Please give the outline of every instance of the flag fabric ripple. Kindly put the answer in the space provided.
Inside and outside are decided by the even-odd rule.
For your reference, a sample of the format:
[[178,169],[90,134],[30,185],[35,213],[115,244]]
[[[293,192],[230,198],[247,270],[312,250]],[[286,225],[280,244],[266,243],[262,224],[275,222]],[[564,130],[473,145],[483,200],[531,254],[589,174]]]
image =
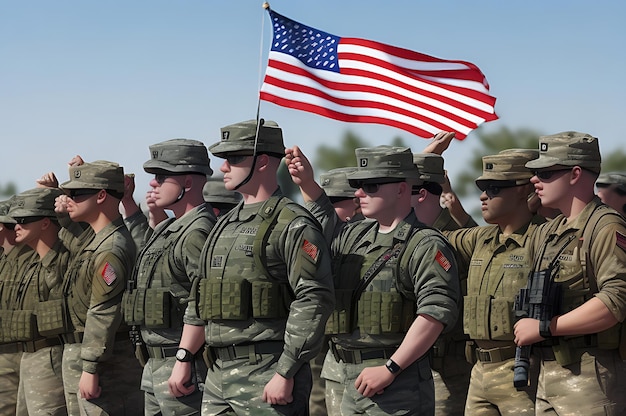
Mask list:
[[439,131],[455,131],[457,139],[461,140],[481,123],[498,119],[494,108],[496,99],[489,94],[489,86],[485,77],[476,65],[463,61],[442,59],[369,40],[336,36],[294,21],[269,9],[273,30],[273,39],[264,80],[260,93],[260,98],[278,105],[310,112],[341,121],[382,124],[395,127],[425,138],[430,138]]

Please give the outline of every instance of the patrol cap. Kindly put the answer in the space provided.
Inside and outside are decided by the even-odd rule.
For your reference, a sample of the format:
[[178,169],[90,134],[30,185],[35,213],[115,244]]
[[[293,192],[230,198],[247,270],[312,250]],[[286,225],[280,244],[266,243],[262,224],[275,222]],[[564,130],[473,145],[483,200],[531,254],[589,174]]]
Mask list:
[[357,170],[346,175],[350,184],[353,188],[357,186],[358,182],[365,181],[372,183],[380,183],[404,181],[410,179],[419,182],[419,172],[413,162],[413,155],[411,151],[408,147],[397,147],[384,145],[382,146],[363,148],[359,148],[355,150],[357,162]]
[[3,201],[0,202],[0,223],[8,224],[16,222],[13,219],[8,216],[8,213],[13,202],[16,196],[12,196],[10,199]]
[[532,170],[547,168],[557,165],[568,166],[579,166],[594,172],[599,173],[601,168],[601,157],[599,148],[598,139],[588,134],[570,131],[540,137],[539,144],[539,158],[531,161],[525,165]]
[[476,179],[476,183],[483,181],[508,181],[516,185],[528,183],[533,175],[532,171],[526,167],[528,162],[538,157],[540,151],[533,149],[508,149],[502,151],[495,155],[490,155],[482,157],[483,167],[483,172],[481,176]]
[[354,194],[355,190],[350,185],[346,175],[357,170],[357,167],[347,167],[343,168],[336,168],[320,175],[320,184],[321,186],[329,197],[348,198],[354,198]]
[[13,218],[30,217],[57,217],[55,210],[55,199],[63,193],[59,188],[33,188],[16,195],[13,203],[9,211],[8,215]]
[[626,172],[608,172],[610,173],[601,174],[596,181],[596,185],[603,186],[616,185],[616,189],[618,189],[626,194]]
[[[249,120],[226,126],[221,129],[221,141],[208,147],[211,153],[217,157],[225,158],[227,154],[252,155],[254,151],[257,126],[256,120]],[[260,124],[256,149],[257,153],[266,153],[281,158],[284,156],[285,148],[283,141],[282,131],[276,122],[260,119]]]
[[149,147],[151,158],[142,165],[146,172],[154,174],[164,174],[173,173],[177,174],[196,173],[211,176],[213,172],[210,166],[210,160],[206,146],[200,141],[190,139],[178,138],[154,144]]
[[413,154],[413,162],[416,166],[420,174],[419,178],[425,182],[433,182],[441,184],[445,182],[444,160],[442,156],[434,153],[419,153],[417,154]]
[[203,188],[203,196],[204,200],[219,208],[219,204],[228,204],[233,206],[238,204],[242,198],[241,194],[235,191],[226,190],[222,178],[209,178]]
[[74,189],[102,189],[116,192],[124,194],[124,172],[122,167],[118,163],[100,160],[89,163],[85,163],[78,166],[70,166],[69,171],[70,180],[60,185],[62,191]]

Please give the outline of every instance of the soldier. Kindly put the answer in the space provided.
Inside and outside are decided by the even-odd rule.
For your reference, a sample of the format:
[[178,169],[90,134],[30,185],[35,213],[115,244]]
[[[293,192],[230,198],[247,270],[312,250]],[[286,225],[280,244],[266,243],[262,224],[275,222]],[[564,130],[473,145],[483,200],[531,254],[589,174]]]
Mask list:
[[309,362],[320,350],[325,322],[333,307],[333,295],[328,248],[318,224],[308,211],[281,195],[276,176],[284,150],[282,132],[276,123],[250,120],[221,128],[221,141],[211,146],[210,150],[215,156],[226,159],[220,169],[224,175],[224,184],[227,190],[236,190],[242,194],[244,201],[217,221],[201,254],[202,276],[194,282],[196,298],[187,309],[180,347],[170,381],[170,391],[177,397],[191,393],[196,386],[187,384],[191,378],[190,362],[206,340],[205,354],[210,366],[205,385],[202,414],[224,414],[228,412],[240,415],[280,414],[307,415],[311,383]]
[[33,250],[27,244],[18,244],[15,240],[15,220],[7,216],[13,198],[0,203],[0,243],[1,247],[0,262],[0,382],[0,416],[15,416],[19,381],[19,366],[23,352],[21,343],[16,342],[10,331],[9,323],[11,323],[9,306],[11,294],[14,286],[21,277],[34,254]]
[[533,279],[545,278],[552,285],[554,294],[548,301],[561,306],[555,311],[547,310],[543,319],[525,318],[515,323],[515,343],[521,346],[536,344],[533,349],[540,356],[541,368],[535,409],[536,414],[577,415],[615,415],[626,414],[626,399],[623,379],[626,369],[620,350],[624,351],[625,339],[621,324],[626,316],[626,222],[615,210],[603,204],[594,194],[594,184],[602,167],[598,139],[588,134],[570,131],[539,138],[540,157],[525,164],[534,171],[532,182],[543,205],[559,209],[562,214],[540,226],[530,241],[529,247],[534,255]]
[[[176,361],[175,357],[183,325],[182,318],[188,301],[192,280],[197,274],[199,256],[208,234],[216,221],[211,205],[204,202],[202,193],[208,176],[212,175],[207,149],[201,141],[183,139],[173,139],[150,146],[151,159],[144,163],[144,170],[155,176],[150,182],[153,203],[149,207],[159,210],[171,210],[175,216],[159,223],[157,227],[146,234],[146,241],[142,243],[125,298],[125,319],[128,324],[140,327],[141,334],[133,334],[138,342],[136,354],[144,367],[141,388],[145,393],[145,415],[200,415],[202,396],[202,385],[206,372],[206,367],[200,356],[196,357],[192,367],[196,390],[188,396],[177,398],[169,394],[167,382]],[[143,227],[148,221],[136,205],[133,211],[126,208],[125,222],[130,230],[136,227]]]
[[[358,197],[365,220],[345,225],[331,243],[337,299],[336,308],[327,325],[327,331],[333,335],[322,373],[324,377],[328,368],[337,378],[326,380],[326,401],[330,414],[434,414],[434,390],[428,352],[441,332],[454,326],[458,311],[459,286],[454,252],[440,233],[419,222],[410,204],[412,186],[422,184],[409,148],[381,146],[355,150],[359,168],[346,176]],[[299,148],[287,149],[287,160],[290,173],[308,202],[314,202],[329,212],[332,208],[324,192],[312,179],[310,165]],[[341,395],[341,404],[336,402]]]
[[623,216],[626,216],[626,172],[610,172],[605,174],[601,174],[596,182],[597,192],[598,196],[604,204],[608,205],[617,211]]
[[43,188],[34,188],[18,195],[8,214],[15,220],[16,243],[25,244],[32,248],[37,254],[28,266],[18,285],[14,288],[11,298],[11,307],[13,314],[11,333],[15,334],[24,352],[21,359],[17,409],[16,415],[67,415],[61,373],[61,362],[63,347],[56,333],[48,333],[45,329],[46,321],[52,318],[48,313],[47,302],[61,298],[63,276],[69,262],[69,252],[58,236],[60,228],[55,210],[55,200],[61,193],[59,189]]
[[[431,351],[433,377],[435,388],[435,415],[447,415],[462,414],[468,390],[471,366],[465,359],[465,348],[467,337],[463,332],[462,320],[458,319],[452,330],[438,338]],[[444,160],[441,155],[430,153],[413,154],[413,161],[419,172],[422,184],[413,187],[411,200],[411,204],[419,220],[440,231],[451,231],[466,227],[472,227],[478,225],[463,209],[464,217],[463,225],[459,225],[452,216],[449,209],[441,207],[440,196],[447,181],[444,166]],[[466,271],[459,269],[459,277],[462,289],[466,288]]]
[[124,169],[114,162],[97,161],[92,163],[76,164],[69,166],[69,180],[60,186],[69,198],[66,202],[67,211],[72,221],[90,224],[85,232],[89,235],[72,258],[64,279],[63,286],[71,325],[66,326],[61,335],[64,345],[62,370],[67,408],[70,415],[89,414],[137,415],[143,413],[143,401],[138,387],[142,369],[134,358],[127,330],[119,327],[122,319],[121,299],[134,263],[135,255],[135,245],[119,214],[119,204],[124,192]]
[[205,201],[212,205],[214,214],[219,217],[225,214],[237,205],[242,199],[241,194],[235,191],[226,190],[224,186],[223,178],[210,177],[207,181],[203,189],[203,196]]
[[530,180],[532,173],[525,167],[525,163],[539,155],[536,150],[510,149],[497,154],[483,157],[483,173],[476,181],[477,186],[483,191],[480,197],[483,218],[489,225],[444,233],[457,251],[461,270],[467,270],[466,295],[464,299],[463,324],[464,332],[471,338],[467,350],[467,360],[473,364],[465,409],[465,415],[534,415],[537,366],[533,365],[531,375],[532,385],[518,389],[514,387],[513,381],[516,346],[513,342],[513,302],[520,289],[526,286],[528,274],[532,265],[527,243],[536,230],[537,224],[543,220],[534,216],[526,203],[529,193],[533,190]]

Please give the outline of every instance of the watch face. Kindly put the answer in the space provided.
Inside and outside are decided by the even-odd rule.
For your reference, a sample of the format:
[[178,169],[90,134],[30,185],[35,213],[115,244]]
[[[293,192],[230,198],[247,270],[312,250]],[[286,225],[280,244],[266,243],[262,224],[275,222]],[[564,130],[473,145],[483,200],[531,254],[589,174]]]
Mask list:
[[183,349],[179,349],[176,354],[177,361],[178,360],[184,360],[186,356],[186,351]]

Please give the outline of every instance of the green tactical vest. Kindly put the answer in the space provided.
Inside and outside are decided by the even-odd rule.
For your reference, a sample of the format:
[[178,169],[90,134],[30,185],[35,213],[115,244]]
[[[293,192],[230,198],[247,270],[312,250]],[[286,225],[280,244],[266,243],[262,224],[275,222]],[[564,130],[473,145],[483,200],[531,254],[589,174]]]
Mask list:
[[289,224],[297,218],[304,216],[311,219],[316,223],[310,213],[284,197],[273,196],[262,205],[257,214],[252,216],[249,221],[230,221],[240,211],[236,209],[221,217],[205,245],[201,259],[206,259],[204,276],[200,281],[197,296],[198,316],[205,321],[214,320],[282,319],[288,316],[290,304],[296,298],[287,280],[287,270],[282,260],[267,255],[268,247],[276,243],[279,237]]

